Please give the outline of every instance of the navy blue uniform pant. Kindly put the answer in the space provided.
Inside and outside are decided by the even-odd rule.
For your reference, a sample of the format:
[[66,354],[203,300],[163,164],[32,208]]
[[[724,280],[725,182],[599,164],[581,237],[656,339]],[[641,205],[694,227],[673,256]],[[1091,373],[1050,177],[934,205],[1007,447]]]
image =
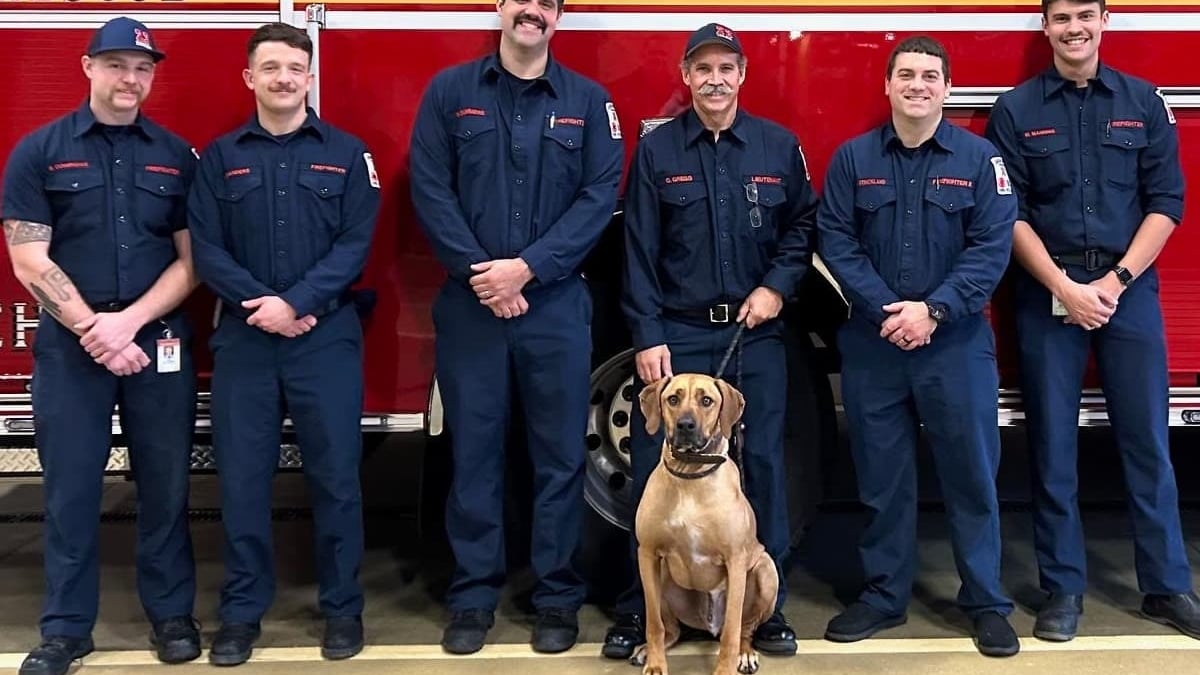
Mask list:
[[98,535],[104,470],[110,455],[113,406],[119,406],[121,428],[128,444],[130,466],[137,488],[136,576],[138,593],[147,617],[153,622],[192,614],[195,591],[195,572],[187,516],[190,461],[195,412],[195,377],[189,348],[191,335],[184,317],[174,313],[163,320],[180,340],[181,372],[157,373],[155,340],[162,336],[164,324],[156,321],[141,329],[134,340],[152,361],[140,373],[120,378],[94,362],[79,344],[79,337],[43,312],[34,342],[34,372],[32,392],[38,454],[43,470],[45,501],[45,556],[46,596],[40,625],[42,636],[88,637],[96,621],[99,596]]
[[358,578],[364,547],[360,480],[362,395],[362,329],[353,306],[344,306],[324,316],[309,333],[290,339],[246,325],[243,319],[226,313],[210,342],[214,356],[212,408],[214,448],[219,477],[224,533],[225,580],[221,592],[219,617],[223,622],[258,623],[272,602],[276,588],[271,524],[272,482],[278,466],[283,415],[291,417],[301,454],[303,469],[313,514],[319,609],[324,617],[360,616],[364,602]]
[[579,608],[587,590],[571,559],[578,547],[581,528],[586,453],[585,440],[590,374],[592,301],[585,282],[577,276],[548,286],[525,289],[530,311],[514,319],[498,319],[468,289],[452,281],[446,283],[434,305],[437,377],[452,445],[453,477],[446,509],[446,529],[457,565],[446,597],[449,610],[478,609],[494,610],[506,575],[503,525],[506,451],[505,445],[514,392],[518,392],[528,436],[528,451],[534,472],[531,565],[538,581],[531,600],[536,608]]
[[859,546],[866,581],[859,600],[889,615],[903,615],[910,600],[917,559],[917,443],[922,423],[932,450],[947,515],[956,566],[961,582],[957,603],[969,616],[991,610],[1007,615],[1013,607],[1000,588],[1001,543],[995,482],[1000,456],[997,403],[998,377],[993,334],[983,316],[975,315],[937,328],[931,344],[906,353],[879,336],[879,328],[855,317],[840,328],[838,342],[842,360],[842,394],[861,500],[871,516]]
[[[780,579],[776,608],[782,610],[786,597],[786,586],[790,541],[788,522],[783,439],[787,392],[787,370],[782,325],[777,319],[743,333],[741,381],[738,385],[737,355],[732,356],[722,378],[738,387],[746,400],[742,421],[745,426],[743,460],[745,491],[756,517],[758,539],[775,562]],[[673,374],[694,373],[715,374],[736,332],[736,324],[718,327],[700,326],[667,320],[664,326]],[[635,504],[639,502],[647,481],[662,456],[663,430],[652,436],[646,432],[645,421],[635,394],[630,433],[630,448]],[[617,599],[617,612],[645,612],[640,577],[634,573],[632,586]],[[631,553],[636,562],[637,537],[630,531]]]
[[[1083,379],[1090,352],[1094,354],[1123,467],[1134,531],[1135,561],[1139,587],[1144,593],[1169,594],[1191,590],[1191,577],[1180,524],[1177,489],[1168,446],[1168,386],[1165,338],[1156,271],[1152,269],[1134,281],[1119,299],[1118,308],[1107,325],[1092,331],[1062,323],[1062,318],[1051,315],[1051,293],[1023,271],[1016,276],[1017,324],[1021,357],[1022,389],[1032,458],[1035,540],[1041,587],[1048,592],[1079,594],[1086,590],[1086,573],[1084,537],[1077,501],[1078,418]],[[1072,267],[1067,270],[1079,282],[1089,281],[1086,271]]]

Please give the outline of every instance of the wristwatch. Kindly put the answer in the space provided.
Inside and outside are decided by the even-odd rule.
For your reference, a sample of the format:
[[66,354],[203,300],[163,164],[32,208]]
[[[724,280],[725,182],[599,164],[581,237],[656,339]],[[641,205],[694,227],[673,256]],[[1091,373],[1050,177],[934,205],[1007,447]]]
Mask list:
[[1120,265],[1116,265],[1110,270],[1115,273],[1119,281],[1123,287],[1127,287],[1133,281],[1133,275],[1128,269]]
[[943,322],[947,315],[947,308],[943,305],[935,303],[926,303],[929,310],[930,317],[939,323]]

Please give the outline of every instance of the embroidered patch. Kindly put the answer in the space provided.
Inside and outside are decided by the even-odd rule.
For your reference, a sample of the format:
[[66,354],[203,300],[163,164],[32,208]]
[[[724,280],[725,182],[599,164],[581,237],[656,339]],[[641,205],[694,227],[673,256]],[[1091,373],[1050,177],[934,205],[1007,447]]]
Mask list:
[[938,177],[931,180],[932,184],[939,186],[950,186],[968,188],[974,188],[973,180],[949,177]]
[[455,116],[458,118],[462,118],[468,116],[486,117],[486,111],[478,108],[466,107],[468,108],[463,108],[455,112]]
[[1161,90],[1157,89],[1156,88],[1155,93],[1161,100],[1169,122],[1170,124],[1175,125],[1176,123],[1176,119],[1170,106]]
[[1145,122],[1138,120],[1111,120],[1110,125],[1113,128],[1133,128],[1140,129],[1145,127]]
[[783,185],[783,180],[781,177],[761,175],[750,176],[749,180],[751,183],[775,185]]
[[1007,171],[1002,158],[998,156],[990,158],[994,170],[996,183],[996,190],[998,195],[1009,195],[1013,194],[1012,187]]
[[146,165],[145,169],[147,172],[178,176],[182,174],[178,168],[156,165]]
[[243,167],[229,170],[224,173],[224,177],[228,179],[236,176],[247,175],[251,173],[251,169],[248,167]]
[[688,174],[684,175],[667,176],[664,180],[664,184],[690,183],[695,181],[694,175]]
[[555,117],[556,124],[563,125],[581,127],[586,127],[585,119],[570,117]]
[[381,185],[373,160],[371,153],[364,151],[363,156],[368,171],[369,181],[371,186],[377,189],[381,187]]
[[622,138],[622,134],[619,119],[614,104],[611,102],[606,102],[605,105],[608,117],[611,139],[618,140]]
[[90,165],[88,161],[69,161],[65,162],[61,162],[53,164],[48,167],[51,172],[56,171],[72,169],[88,168]]
[[323,164],[310,164],[309,169],[314,171],[334,173],[343,175],[347,173],[346,169],[342,167]]
[[1053,128],[1048,128],[1046,129],[1039,129],[1026,131],[1022,134],[1026,138],[1034,138],[1044,136],[1057,135],[1057,130]]
[[722,25],[716,24],[714,28],[716,36],[732,42],[735,38],[732,30]]
[[153,49],[151,39],[148,31],[140,28],[134,28],[134,40],[135,46],[146,49]]
[[887,180],[883,178],[864,178],[856,180],[856,185],[859,187],[874,186],[882,186],[887,185]]

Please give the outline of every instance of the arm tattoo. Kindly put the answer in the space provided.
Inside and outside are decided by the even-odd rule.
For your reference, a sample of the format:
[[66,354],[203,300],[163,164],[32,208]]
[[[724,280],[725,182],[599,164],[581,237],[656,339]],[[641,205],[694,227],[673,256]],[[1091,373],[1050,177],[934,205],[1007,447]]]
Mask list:
[[44,309],[50,313],[56,319],[61,319],[61,307],[40,287],[35,283],[30,285],[31,290]]
[[31,242],[51,242],[52,229],[49,225],[20,220],[5,220],[3,224],[7,241],[10,246],[14,246]]
[[72,282],[58,266],[54,266],[42,274],[41,278],[49,287],[59,301],[66,302],[72,299],[71,290],[74,288]]

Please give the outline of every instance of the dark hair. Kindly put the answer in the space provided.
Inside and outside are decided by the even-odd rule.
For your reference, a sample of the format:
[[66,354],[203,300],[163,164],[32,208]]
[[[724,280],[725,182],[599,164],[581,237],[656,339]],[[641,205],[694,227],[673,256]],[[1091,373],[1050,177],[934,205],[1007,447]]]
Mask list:
[[[1089,4],[1098,3],[1100,8],[1101,13],[1107,11],[1106,6],[1106,0],[1065,0],[1072,4]],[[1060,0],[1041,0],[1041,7],[1043,18],[1048,17],[1049,6]]]
[[302,50],[307,54],[311,64],[313,52],[313,43],[305,31],[296,27],[283,23],[276,22],[264,25],[255,30],[250,39],[247,46],[247,55],[251,62],[258,46],[265,42],[281,42],[291,47]]
[[950,64],[948,55],[943,45],[933,38],[926,36],[914,36],[905,39],[895,46],[888,59],[886,77],[890,80],[892,76],[897,56],[902,53],[924,54],[941,58],[943,74],[945,81],[950,81]]

